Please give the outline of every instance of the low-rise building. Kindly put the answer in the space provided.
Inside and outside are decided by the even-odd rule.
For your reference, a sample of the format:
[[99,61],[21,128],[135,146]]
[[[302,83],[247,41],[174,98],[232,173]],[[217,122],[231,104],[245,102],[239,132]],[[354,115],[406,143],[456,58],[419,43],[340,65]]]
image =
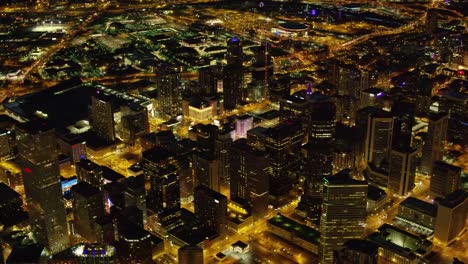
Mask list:
[[384,224],[374,233],[369,236],[369,240],[379,245],[379,263],[400,264],[416,264],[428,254],[431,252],[432,246],[432,242],[421,236],[418,236],[396,227],[388,224]]
[[284,239],[315,254],[318,254],[319,247],[320,241],[320,232],[308,226],[299,223],[278,213],[276,216],[268,220],[268,227],[270,232]]

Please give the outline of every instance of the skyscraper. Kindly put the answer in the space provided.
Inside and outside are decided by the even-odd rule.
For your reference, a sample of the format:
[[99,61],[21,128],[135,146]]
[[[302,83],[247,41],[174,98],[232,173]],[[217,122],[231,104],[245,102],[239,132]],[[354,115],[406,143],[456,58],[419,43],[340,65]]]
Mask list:
[[147,200],[149,198],[148,209],[156,213],[162,226],[168,230],[170,230],[181,224],[181,215],[180,206],[181,202],[180,197],[180,183],[176,160],[174,155],[170,152],[163,148],[156,147],[154,148],[143,152],[143,158],[142,165],[146,180],[150,184],[150,189],[147,194]]
[[445,145],[448,126],[448,115],[443,113],[437,114],[430,114],[429,119],[429,124],[427,136],[425,142],[423,146],[421,162],[421,171],[431,176],[434,162],[438,161],[443,159]]
[[252,210],[254,219],[259,219],[267,213],[268,203],[269,178],[267,173],[268,163],[267,155],[265,152],[257,150],[248,145],[247,144],[246,139],[241,139],[234,142],[230,150],[230,192],[231,200],[236,199],[240,199],[250,204],[253,208]]
[[242,88],[244,71],[243,64],[243,53],[242,44],[239,38],[232,38],[227,41],[227,50],[226,57],[227,65],[223,69],[223,90],[224,108],[229,109],[234,109],[240,102],[242,98]]
[[214,153],[206,151],[196,151],[193,156],[193,162],[194,174],[195,186],[203,185],[217,192],[220,190],[220,186],[219,161],[215,157]]
[[227,224],[227,197],[203,185],[200,185],[194,188],[194,195],[195,215],[199,218],[202,223],[216,231],[218,234],[222,234],[226,230]]
[[96,221],[98,217],[104,215],[104,206],[102,194],[99,189],[86,182],[81,182],[71,187],[74,222],[74,228],[77,234],[84,238],[89,242],[97,242],[96,232],[95,231]]
[[159,90],[158,98],[159,104],[159,110],[162,114],[167,115],[171,117],[176,117],[182,113],[182,94],[180,80],[180,74],[175,70],[171,68],[167,67],[161,67],[159,72],[157,74],[156,83]]
[[224,108],[231,110],[235,108],[241,101],[242,97],[243,68],[242,64],[228,64],[223,67],[223,92]]
[[227,40],[227,47],[226,60],[228,65],[231,64],[241,64],[242,66],[243,60],[243,48],[242,43],[240,39],[236,37],[234,37]]
[[38,121],[32,121],[18,125],[17,138],[19,160],[23,173],[24,185],[28,208],[29,215],[32,229],[37,239],[47,247],[51,253],[56,253],[67,248],[69,244],[69,239],[64,202],[60,182],[60,178],[57,154],[58,155],[56,137],[54,130],[46,123]]
[[204,263],[203,254],[203,249],[197,246],[184,246],[178,249],[178,258],[179,264],[202,264]]
[[317,93],[307,94],[306,97],[309,103],[309,110],[307,128],[307,139],[308,143],[302,148],[304,158],[301,173],[305,177],[304,188],[304,193],[301,198],[301,207],[305,208],[308,217],[317,224],[319,223],[322,200],[322,192],[323,178],[332,175],[333,163],[333,143],[335,139],[335,127],[336,110],[335,105],[328,96]]
[[113,142],[115,139],[115,134],[114,119],[112,99],[111,96],[107,95],[102,91],[96,91],[96,94],[91,97],[91,103],[89,106],[89,112],[90,124],[95,135],[99,138],[108,142]]
[[414,108],[414,104],[406,102],[396,101],[391,110],[391,112],[394,117],[393,131],[392,138],[392,146],[397,147],[411,147],[412,132],[412,128],[415,123]]
[[322,213],[320,223],[320,230],[321,234],[320,241],[320,253],[319,260],[321,264],[333,263],[334,259],[334,251],[339,250],[347,240],[354,239],[359,239],[363,235],[367,214],[366,209],[368,184],[364,181],[353,180],[350,175],[350,169],[339,172],[332,176],[324,178],[324,192],[322,208]]
[[438,13],[437,9],[431,8],[427,10],[426,14],[425,27],[426,33],[434,33],[434,32],[438,27]]
[[391,114],[374,107],[367,107],[358,111],[357,118],[358,137],[362,144],[360,152],[365,163],[366,164],[370,162],[377,166],[381,165],[382,161],[386,160],[388,161],[390,151],[392,144],[392,136],[394,120]]
[[77,163],[76,164],[76,170],[78,181],[82,182],[83,181],[88,183],[92,185],[93,186],[100,188],[103,184],[103,172],[101,166],[100,166],[93,162],[87,159],[82,159]]
[[208,66],[198,68],[199,73],[199,77],[198,78],[200,87],[203,93],[207,95],[215,95],[218,91],[218,83],[223,80],[222,79],[222,73],[221,69],[222,69],[220,65],[212,65]]
[[287,121],[267,129],[265,132],[265,148],[269,156],[270,165],[268,170],[270,177],[277,179],[283,177],[287,177],[291,169],[298,166],[300,160],[298,155],[294,155],[300,150],[304,132],[302,124],[297,121]]
[[435,161],[433,167],[433,168],[430,180],[430,193],[434,196],[438,196],[442,197],[450,193],[451,193],[460,188],[462,168],[457,166],[452,165],[442,161]]
[[388,185],[388,189],[398,195],[404,196],[413,189],[415,180],[416,166],[416,160],[417,150],[410,148],[395,148],[391,150],[390,159],[390,163]]
[[437,209],[437,213],[434,236],[436,240],[446,245],[451,243],[461,234],[466,230],[466,221],[468,209],[468,192],[461,190],[457,190],[447,195],[443,198],[436,199]]

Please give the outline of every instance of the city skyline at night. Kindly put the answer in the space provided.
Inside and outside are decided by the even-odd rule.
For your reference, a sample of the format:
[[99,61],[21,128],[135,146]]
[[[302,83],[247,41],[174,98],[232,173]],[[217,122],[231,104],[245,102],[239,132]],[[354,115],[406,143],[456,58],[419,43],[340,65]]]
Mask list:
[[468,264],[468,98],[467,2],[462,0],[342,0],[338,1],[222,0],[2,0],[0,10],[0,264],[142,263],[183,264],[239,263],[312,264]]

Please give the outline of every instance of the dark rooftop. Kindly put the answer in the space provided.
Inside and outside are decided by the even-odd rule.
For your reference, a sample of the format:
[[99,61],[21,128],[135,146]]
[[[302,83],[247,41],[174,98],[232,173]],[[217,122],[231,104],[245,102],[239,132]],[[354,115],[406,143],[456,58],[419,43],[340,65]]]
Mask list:
[[434,163],[434,167],[441,168],[452,171],[457,171],[455,172],[460,173],[462,170],[462,168],[445,162],[443,161],[435,161]]
[[377,187],[373,185],[369,185],[368,188],[368,199],[375,201],[378,201],[386,197],[386,193],[384,190]]
[[173,153],[165,148],[157,146],[149,150],[147,150],[143,152],[143,158],[151,161],[156,163],[164,161],[172,157],[174,157],[174,153]]
[[90,197],[99,193],[101,191],[96,187],[95,187],[90,184],[86,182],[79,182],[79,183],[75,185],[71,188],[72,192],[77,193],[84,197]]
[[373,242],[368,240],[356,239],[352,239],[345,242],[344,247],[348,249],[360,252],[362,252],[368,255],[374,255],[378,253],[379,246]]
[[441,205],[449,208],[453,208],[464,202],[467,198],[468,200],[468,194],[465,190],[459,189],[447,195],[443,198],[436,198],[437,203]]
[[409,197],[399,204],[401,205],[400,206],[408,207],[409,208],[416,211],[435,217],[437,213],[437,209],[436,205],[418,199],[413,197]]
[[21,246],[17,245],[13,247],[13,249],[6,262],[7,264],[20,263],[26,264],[33,263],[40,263],[41,257],[41,255],[44,250],[44,246],[42,246],[37,244],[34,244],[26,246]]
[[0,204],[4,202],[5,201],[9,201],[15,199],[20,198],[20,195],[6,184],[2,182],[0,182]]
[[215,191],[210,188],[203,185],[197,185],[199,186],[195,187],[194,192],[197,192],[198,190],[202,191],[207,194],[213,198],[214,198],[221,201],[222,200],[226,200],[227,202],[227,197],[220,193]]
[[353,185],[367,185],[367,181],[361,181],[353,179],[350,175],[351,170],[350,169],[346,169],[339,172],[334,175],[326,177],[324,177],[325,184],[330,185],[338,185],[342,184]]

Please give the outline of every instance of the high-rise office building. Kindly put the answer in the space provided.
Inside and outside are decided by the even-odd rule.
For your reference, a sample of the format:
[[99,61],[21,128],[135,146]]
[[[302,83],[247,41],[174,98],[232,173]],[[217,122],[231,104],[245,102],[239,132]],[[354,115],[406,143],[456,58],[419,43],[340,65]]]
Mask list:
[[130,177],[126,178],[126,183],[127,187],[124,193],[125,205],[126,207],[133,206],[137,207],[142,213],[144,221],[146,221],[147,213],[146,199],[145,184],[145,180],[144,175],[139,175],[134,177]]
[[228,39],[227,44],[227,49],[226,58],[227,64],[242,64],[243,62],[243,47],[242,42],[239,38],[235,37]]
[[91,128],[95,135],[99,138],[107,142],[112,142],[115,140],[114,113],[113,106],[112,97],[106,94],[102,91],[96,91],[96,94],[91,97],[91,103],[89,106],[89,115]]
[[223,96],[224,108],[230,110],[234,109],[241,102],[242,96],[243,71],[243,64],[228,64],[223,67]]
[[459,189],[447,195],[443,198],[436,198],[437,209],[437,213],[434,236],[436,240],[446,245],[451,243],[456,240],[456,238],[466,230],[466,221],[468,209],[468,192]]
[[427,136],[424,143],[422,152],[421,165],[421,171],[431,176],[433,167],[435,161],[443,160],[444,151],[446,140],[449,119],[447,114],[440,113],[438,114],[430,114],[429,118],[428,131]]
[[269,155],[270,166],[269,166],[268,170],[270,177],[275,178],[287,177],[291,169],[298,166],[300,159],[298,155],[294,155],[300,150],[303,138],[304,132],[302,124],[298,121],[285,121],[273,127],[269,128],[265,131],[265,147],[266,151]]
[[200,67],[198,70],[199,75],[198,76],[199,84],[203,94],[210,95],[214,95],[221,91],[218,91],[219,83],[222,82],[222,70],[221,72],[222,67],[219,65],[209,65],[211,66]]
[[200,185],[194,188],[194,196],[195,214],[199,219],[203,223],[208,227],[214,229],[219,235],[225,232],[227,225],[227,197],[203,185]]
[[432,172],[430,180],[430,192],[432,196],[438,196],[442,197],[450,193],[451,193],[460,188],[461,180],[461,176],[462,168],[454,165],[452,165],[442,161],[436,161],[434,163]]
[[166,149],[158,147],[154,148],[143,152],[143,158],[142,165],[146,180],[149,184],[150,188],[147,194],[147,199],[149,199],[148,208],[157,214],[163,227],[169,230],[173,229],[181,224],[181,214],[180,207],[181,203],[180,196],[180,181],[177,166],[177,162],[174,155]]
[[73,213],[74,217],[74,229],[76,233],[88,241],[93,243],[98,241],[97,240],[95,229],[95,222],[98,217],[104,215],[104,203],[101,191],[97,188],[86,182],[80,182],[71,188]]
[[194,174],[195,186],[203,185],[217,192],[221,191],[220,190],[220,185],[219,162],[215,157],[214,153],[206,151],[196,151],[193,155],[193,162]]
[[56,253],[67,248],[69,244],[69,237],[66,219],[65,207],[61,187],[58,161],[56,136],[54,131],[47,123],[38,121],[31,121],[19,125],[17,131],[17,138],[19,160],[23,173],[23,177],[28,211],[32,229],[38,241],[44,244],[52,253]]
[[103,172],[101,166],[100,166],[93,162],[87,159],[81,159],[77,164],[76,162],[75,170],[76,168],[77,177],[79,182],[83,182],[83,181],[88,183],[95,187],[101,188],[103,184],[104,179],[103,178]]
[[392,136],[394,119],[392,115],[377,108],[372,107],[368,107],[358,111],[357,116],[356,124],[358,131],[358,137],[362,144],[359,152],[365,164],[372,163],[379,167],[384,160],[388,160],[392,143]]
[[412,134],[412,129],[415,123],[415,117],[414,113],[415,109],[414,104],[407,102],[396,101],[392,107],[391,112],[394,117],[393,129],[392,140],[392,146],[402,148],[411,146]]
[[304,186],[304,193],[301,198],[301,202],[300,207],[304,207],[308,217],[317,224],[319,223],[322,200],[322,192],[323,178],[332,175],[333,163],[333,143],[335,139],[336,108],[334,103],[331,98],[325,95],[317,93],[305,95],[309,103],[307,130],[308,143],[302,147],[303,157],[303,167],[301,172],[305,179]]
[[391,150],[390,159],[389,175],[388,184],[388,189],[398,195],[404,196],[413,189],[415,180],[416,166],[416,160],[417,150],[410,148],[397,148]]
[[269,96],[269,85],[273,79],[274,67],[272,58],[270,50],[271,50],[271,46],[269,43],[265,43],[260,46],[254,51],[255,55],[255,60],[252,66],[252,77],[253,81],[261,86],[260,93],[257,99],[267,99]]
[[330,97],[319,93],[315,93],[306,96],[307,100],[308,99],[310,107],[308,125],[307,123],[308,141],[315,145],[320,145],[329,144],[333,143],[335,137],[336,119],[336,108],[334,103]]
[[243,60],[243,52],[241,40],[238,38],[232,38],[227,41],[227,51],[226,56],[227,64],[223,68],[223,89],[224,109],[233,109],[241,102],[242,96],[242,87],[244,75]]
[[438,27],[438,13],[437,9],[431,8],[427,10],[426,14],[425,27],[426,33],[434,33]]
[[230,167],[229,159],[229,155],[230,147],[233,141],[231,135],[232,128],[228,127],[220,130],[215,140],[215,155],[218,160],[219,169],[218,170],[220,182],[228,184],[229,182],[229,165]]
[[352,179],[350,175],[350,170],[344,170],[332,176],[324,178],[324,191],[322,209],[322,213],[320,223],[320,252],[319,260],[321,264],[333,263],[335,251],[339,250],[347,240],[354,239],[359,239],[363,235],[367,214],[366,210],[368,185],[366,181],[360,181]]
[[204,264],[203,249],[197,246],[184,246],[178,249],[178,263],[181,264]]
[[159,104],[158,106],[160,113],[170,116],[174,118],[182,113],[182,94],[180,80],[180,74],[175,70],[168,67],[162,67],[157,74],[156,83],[159,90],[158,100]]
[[267,155],[265,152],[257,150],[248,145],[246,139],[242,139],[234,142],[230,150],[230,195],[231,200],[236,199],[240,199],[250,204],[253,208],[252,210],[254,219],[259,219],[267,213],[268,207],[268,202],[269,178],[267,173],[268,163]]

